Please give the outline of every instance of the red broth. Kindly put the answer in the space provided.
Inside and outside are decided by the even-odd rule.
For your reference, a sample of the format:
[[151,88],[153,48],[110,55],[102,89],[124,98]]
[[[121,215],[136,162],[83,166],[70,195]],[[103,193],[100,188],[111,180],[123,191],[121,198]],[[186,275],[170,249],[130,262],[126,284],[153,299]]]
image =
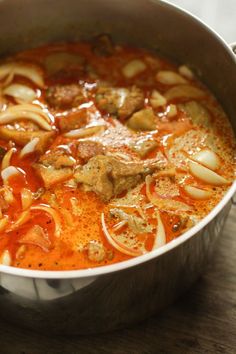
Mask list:
[[2,60],[0,67],[0,146],[1,168],[0,209],[0,260],[2,264],[24,268],[47,270],[66,270],[90,268],[119,262],[144,254],[164,245],[182,234],[207,215],[220,200],[234,180],[235,168],[235,142],[232,130],[225,114],[217,101],[186,65],[177,66],[153,53],[140,49],[114,45],[108,36],[100,36],[89,43],[59,44],[28,50]]

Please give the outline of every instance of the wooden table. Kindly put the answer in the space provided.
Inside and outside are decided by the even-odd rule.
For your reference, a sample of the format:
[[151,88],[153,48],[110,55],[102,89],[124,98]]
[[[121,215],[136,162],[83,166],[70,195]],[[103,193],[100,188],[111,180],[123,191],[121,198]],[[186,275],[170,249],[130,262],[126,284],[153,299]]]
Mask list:
[[[65,338],[47,337],[15,327],[0,321],[0,354],[99,354],[154,354],[158,353],[165,354],[236,354],[236,219],[236,207],[234,206],[224,229],[224,233],[218,243],[216,252],[211,263],[197,283],[174,305],[159,315],[133,328],[120,331],[110,334],[96,336]],[[171,2],[184,7],[199,16],[213,27],[229,42],[236,41],[236,30],[235,24],[236,0],[206,0],[202,1],[196,0],[172,0]]]

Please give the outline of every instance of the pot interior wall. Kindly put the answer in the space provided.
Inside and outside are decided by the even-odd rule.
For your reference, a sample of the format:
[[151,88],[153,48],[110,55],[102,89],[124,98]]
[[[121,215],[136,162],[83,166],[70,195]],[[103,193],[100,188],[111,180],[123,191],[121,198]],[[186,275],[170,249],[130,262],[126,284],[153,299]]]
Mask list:
[[0,54],[5,55],[23,49],[57,41],[74,41],[80,39],[88,39],[99,33],[109,32],[115,41],[129,43],[133,45],[150,48],[167,55],[178,62],[190,65],[215,94],[221,102],[231,119],[232,124],[236,132],[236,123],[234,119],[236,108],[236,103],[234,95],[236,84],[236,67],[234,58],[225,44],[212,32],[198,21],[186,14],[161,1],[155,0],[65,0],[1,0],[0,5],[0,26],[1,30],[0,47]]

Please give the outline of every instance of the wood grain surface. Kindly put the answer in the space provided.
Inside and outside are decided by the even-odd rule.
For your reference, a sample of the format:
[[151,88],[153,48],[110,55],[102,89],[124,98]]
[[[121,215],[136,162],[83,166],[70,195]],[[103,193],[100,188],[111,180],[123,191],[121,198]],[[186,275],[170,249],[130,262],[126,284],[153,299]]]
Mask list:
[[[48,337],[32,332],[21,329],[21,323],[17,328],[0,320],[0,354],[99,354],[157,354],[236,354],[236,207],[233,206],[211,263],[196,284],[180,299],[172,306],[157,316],[132,328],[104,335],[84,337]],[[235,24],[236,12],[236,0],[230,0],[172,0],[171,2],[184,7],[198,16],[220,33],[228,42],[236,41],[236,28]]]

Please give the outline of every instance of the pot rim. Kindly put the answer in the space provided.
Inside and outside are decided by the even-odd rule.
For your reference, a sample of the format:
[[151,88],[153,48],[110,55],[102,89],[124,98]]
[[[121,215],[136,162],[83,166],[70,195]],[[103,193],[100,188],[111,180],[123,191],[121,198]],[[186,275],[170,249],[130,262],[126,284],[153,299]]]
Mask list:
[[[233,196],[236,191],[236,181],[235,179],[232,185],[220,201],[207,216],[206,216],[193,227],[185,233],[161,247],[143,255],[118,263],[93,268],[74,270],[47,271],[43,270],[36,270],[20,268],[10,266],[0,265],[0,273],[29,278],[50,279],[69,279],[90,277],[94,278],[99,276],[124,270],[152,260],[168,252],[182,244],[199,232],[210,223],[227,204]],[[236,61],[235,57],[233,52],[221,36],[198,18],[188,11],[165,0],[149,0],[155,4],[159,3],[163,6],[168,7],[175,11],[179,12],[197,22],[209,32],[216,37],[228,53]]]

